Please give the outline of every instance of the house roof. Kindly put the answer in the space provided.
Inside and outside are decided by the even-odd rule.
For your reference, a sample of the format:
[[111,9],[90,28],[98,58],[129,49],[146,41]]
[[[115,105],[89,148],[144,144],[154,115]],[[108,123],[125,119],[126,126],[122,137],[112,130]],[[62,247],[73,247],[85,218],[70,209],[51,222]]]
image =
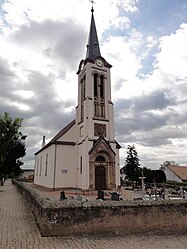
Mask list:
[[166,167],[169,169],[176,175],[184,181],[187,181],[187,166],[182,166],[170,165]]
[[[66,126],[58,133],[51,139],[51,141],[38,151],[34,154],[36,155],[40,152],[47,148],[48,147],[53,144],[63,144],[63,142],[58,142],[57,140],[65,134],[75,123],[75,119],[72,121]],[[64,142],[64,144],[69,144],[72,142]]]

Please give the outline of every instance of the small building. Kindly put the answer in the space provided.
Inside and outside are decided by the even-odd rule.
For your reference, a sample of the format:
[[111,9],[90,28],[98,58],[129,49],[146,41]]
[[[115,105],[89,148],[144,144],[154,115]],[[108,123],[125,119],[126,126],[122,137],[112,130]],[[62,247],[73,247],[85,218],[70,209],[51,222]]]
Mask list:
[[187,182],[187,166],[181,166],[171,165],[167,165],[169,166],[165,166],[164,169],[163,169],[166,175],[166,179],[169,180],[179,182]]
[[82,59],[79,64],[77,73],[78,77],[78,103],[76,108],[76,114],[75,119],[64,128],[46,145],[43,139],[43,145],[41,149],[35,153],[35,172],[34,183],[52,190],[71,188],[77,188],[85,190],[106,190],[115,189],[120,186],[120,175],[119,152],[120,146],[115,139],[114,126],[114,117],[113,104],[111,98],[111,82],[110,69],[112,66],[101,56],[93,12],[94,12],[92,7],[90,31],[85,59]]
[[32,180],[30,181],[34,180],[34,169],[22,169],[22,173],[20,174],[19,179],[21,179]]

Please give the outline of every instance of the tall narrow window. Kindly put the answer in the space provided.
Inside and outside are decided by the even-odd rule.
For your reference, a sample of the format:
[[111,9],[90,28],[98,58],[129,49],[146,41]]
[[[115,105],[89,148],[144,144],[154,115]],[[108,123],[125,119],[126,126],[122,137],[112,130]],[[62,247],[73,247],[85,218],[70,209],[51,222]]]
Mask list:
[[48,154],[46,154],[46,159],[45,172],[45,176],[47,176],[47,172],[48,164]]
[[97,91],[97,86],[98,78],[98,74],[95,73],[94,76],[94,97],[97,97],[98,96]]
[[83,80],[83,99],[85,99],[86,93],[86,75],[84,75]]
[[104,97],[105,99],[104,94],[105,96],[104,89],[104,77],[102,74],[100,77],[100,113],[101,117],[105,117],[105,104]]
[[104,76],[102,75],[99,76],[99,75],[95,73],[94,76],[94,113],[95,117],[105,118],[105,91]]
[[100,77],[100,97],[103,98],[104,98],[104,77],[102,74]]
[[82,174],[82,155],[80,158],[80,174]]
[[36,167],[36,176],[38,176],[39,163],[39,158],[37,158]]
[[98,91],[98,74],[95,73],[94,76],[94,115],[97,117],[99,117],[99,106]]
[[41,156],[40,163],[40,170],[39,174],[41,177],[42,169],[42,158]]
[[84,102],[86,94],[86,75],[83,75],[85,76],[81,79],[80,86],[81,100],[81,122],[84,118]]

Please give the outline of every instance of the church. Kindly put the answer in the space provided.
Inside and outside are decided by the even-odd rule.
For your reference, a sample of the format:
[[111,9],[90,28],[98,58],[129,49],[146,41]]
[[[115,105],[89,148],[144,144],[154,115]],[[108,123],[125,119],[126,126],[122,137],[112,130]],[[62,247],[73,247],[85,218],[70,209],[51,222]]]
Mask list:
[[92,6],[91,15],[91,21],[87,49],[85,58],[80,61],[77,72],[78,78],[78,101],[75,114],[75,119],[60,131],[49,143],[45,144],[45,136],[43,139],[42,148],[35,153],[35,169],[34,184],[53,190],[64,189],[78,189],[94,191],[95,190],[114,190],[118,188],[120,184],[120,171],[119,152],[120,146],[115,139],[114,130],[114,117],[113,104],[111,98],[111,89],[110,70],[112,66],[101,56],[94,16],[94,11]]

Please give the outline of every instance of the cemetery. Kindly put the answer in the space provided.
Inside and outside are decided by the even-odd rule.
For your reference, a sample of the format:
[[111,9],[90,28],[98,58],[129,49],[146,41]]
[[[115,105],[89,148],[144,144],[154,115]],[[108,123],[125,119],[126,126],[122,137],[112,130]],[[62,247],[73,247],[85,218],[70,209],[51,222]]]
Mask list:
[[26,199],[34,215],[42,236],[61,236],[83,234],[104,234],[108,233],[121,234],[141,234],[147,232],[169,232],[173,233],[186,231],[187,227],[187,199],[173,200],[120,200],[118,201],[110,199],[103,200],[99,199],[91,200],[83,200],[80,196],[76,199],[69,198],[61,200],[57,200],[47,197],[41,192],[33,188],[29,184],[13,180],[13,182]]

